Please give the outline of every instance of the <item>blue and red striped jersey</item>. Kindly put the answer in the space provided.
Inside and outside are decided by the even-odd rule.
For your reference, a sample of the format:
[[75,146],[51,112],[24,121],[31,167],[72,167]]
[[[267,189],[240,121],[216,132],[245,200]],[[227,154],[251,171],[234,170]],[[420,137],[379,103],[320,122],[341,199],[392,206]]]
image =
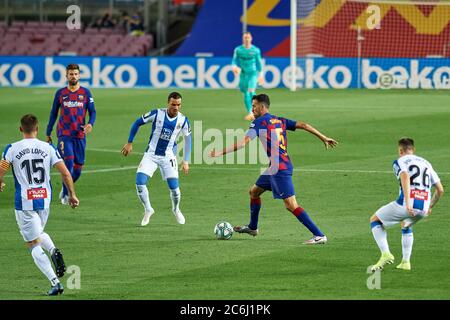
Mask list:
[[263,145],[270,160],[270,168],[288,173],[292,173],[293,167],[287,151],[288,144],[286,130],[296,131],[296,121],[291,120],[266,113],[266,114],[254,120],[251,124],[249,129],[246,134],[251,140],[258,136]]
[[86,124],[86,112],[89,113],[89,124],[94,125],[96,117],[96,112],[92,95],[88,89],[80,86],[80,88],[73,92],[66,87],[59,89],[55,95],[46,134],[50,136],[55,122],[57,118],[59,109],[60,109],[60,114],[59,121],[57,125],[57,137],[65,136],[82,139],[86,137],[82,127]]

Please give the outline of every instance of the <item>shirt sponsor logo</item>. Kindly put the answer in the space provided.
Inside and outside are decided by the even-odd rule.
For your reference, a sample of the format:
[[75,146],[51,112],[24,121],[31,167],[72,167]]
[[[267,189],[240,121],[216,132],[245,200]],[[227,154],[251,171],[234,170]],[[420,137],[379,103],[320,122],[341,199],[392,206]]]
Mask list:
[[35,188],[33,189],[28,189],[27,192],[27,199],[30,200],[44,199],[47,198],[47,189],[43,188]]
[[420,190],[414,189],[410,191],[410,198],[412,198],[418,200],[428,200],[428,192],[424,190]]
[[63,104],[63,106],[69,108],[80,107],[84,107],[84,103],[80,101],[65,101]]

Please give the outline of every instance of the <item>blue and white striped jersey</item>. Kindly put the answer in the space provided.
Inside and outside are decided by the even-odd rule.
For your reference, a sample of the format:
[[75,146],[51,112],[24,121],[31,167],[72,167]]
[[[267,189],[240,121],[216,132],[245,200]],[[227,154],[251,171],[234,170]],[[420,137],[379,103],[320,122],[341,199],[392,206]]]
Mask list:
[[50,171],[52,166],[63,160],[54,146],[48,143],[35,139],[24,139],[17,142],[7,145],[2,155],[2,159],[11,165],[15,183],[15,210],[35,210],[33,211],[48,209],[50,205],[52,193],[52,188],[50,180]]
[[[440,179],[430,163],[425,159],[415,155],[405,155],[393,162],[393,170],[400,184],[399,196],[396,202],[400,205],[405,206],[405,198],[407,199],[413,208],[425,212],[427,212],[429,208],[431,199],[431,187],[440,181]],[[400,172],[406,172],[410,178],[410,195],[404,196],[400,180]]]
[[160,156],[174,156],[174,148],[176,145],[176,139],[181,132],[184,136],[188,136],[191,134],[191,130],[188,118],[179,112],[175,118],[170,118],[167,112],[167,108],[162,108],[158,109],[155,109],[141,116],[144,123],[152,123],[152,128],[148,146],[144,152]]

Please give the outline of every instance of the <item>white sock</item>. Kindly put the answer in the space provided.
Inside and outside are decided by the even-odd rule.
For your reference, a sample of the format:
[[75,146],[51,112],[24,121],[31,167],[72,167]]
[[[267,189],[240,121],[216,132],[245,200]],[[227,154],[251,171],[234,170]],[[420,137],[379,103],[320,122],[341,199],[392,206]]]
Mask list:
[[389,248],[387,240],[387,233],[384,227],[380,225],[376,226],[372,228],[372,233],[377,244],[382,253],[390,253]]
[[36,265],[40,270],[48,279],[51,283],[53,287],[55,285],[60,282],[59,281],[53,269],[52,268],[51,263],[48,257],[45,253],[40,245],[37,245],[31,249],[31,254],[33,258]]
[[170,197],[172,201],[172,210],[174,211],[178,211],[179,209],[179,205],[181,197],[181,193],[179,188],[175,188],[177,189],[171,189],[170,192]]
[[40,235],[41,245],[49,254],[52,254],[54,249],[55,249],[55,246],[52,240],[48,234],[44,232]]
[[402,236],[402,245],[403,261],[409,262],[411,256],[413,244],[413,234],[412,232],[410,233],[403,233]]
[[137,194],[140,200],[144,207],[145,211],[146,212],[150,212],[154,211],[152,207],[150,202],[148,190],[146,186],[147,185],[136,185]]

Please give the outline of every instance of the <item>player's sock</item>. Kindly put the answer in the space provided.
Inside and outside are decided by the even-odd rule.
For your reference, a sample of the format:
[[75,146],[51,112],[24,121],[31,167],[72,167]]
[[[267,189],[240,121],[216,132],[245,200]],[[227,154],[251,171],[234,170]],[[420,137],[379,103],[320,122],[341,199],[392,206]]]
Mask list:
[[257,229],[258,223],[259,214],[261,206],[261,200],[260,198],[256,198],[256,199],[251,198],[250,201],[250,222],[248,226],[250,229],[255,230]]
[[49,254],[52,254],[54,249],[55,249],[55,246],[52,240],[48,234],[44,232],[40,235],[41,245]]
[[302,207],[298,207],[292,212],[303,225],[315,236],[324,236],[324,235],[317,226],[316,226],[307,213]]
[[403,261],[408,262],[410,261],[411,253],[412,253],[413,241],[413,234],[412,230],[409,226],[408,228],[402,228],[402,245]]
[[140,200],[144,207],[145,211],[145,212],[149,212],[153,211],[153,209],[150,202],[148,190],[146,186],[147,185],[136,185],[137,194]]
[[32,256],[36,265],[40,270],[48,279],[51,283],[52,287],[53,286],[60,282],[59,281],[53,269],[52,268],[51,263],[48,257],[43,250],[41,246],[42,245],[37,245],[30,249],[31,253]]
[[82,169],[83,166],[79,164],[74,164],[73,169],[72,178],[74,183],[79,179],[81,175]]
[[181,193],[179,188],[175,188],[177,189],[171,189],[170,192],[170,197],[172,201],[172,209],[173,211],[177,211],[179,210],[179,206],[181,198]]
[[253,92],[248,92],[248,91],[244,93],[244,102],[248,113],[250,113],[252,110],[252,98],[254,94]]
[[[74,158],[73,156],[69,156],[65,158],[64,157],[64,162],[73,179],[73,174],[74,162]],[[68,194],[68,189],[63,182],[63,196],[67,196]]]
[[371,222],[372,233],[377,244],[382,254],[383,253],[390,253],[390,252],[387,240],[387,233],[385,229],[380,221],[375,221]]

